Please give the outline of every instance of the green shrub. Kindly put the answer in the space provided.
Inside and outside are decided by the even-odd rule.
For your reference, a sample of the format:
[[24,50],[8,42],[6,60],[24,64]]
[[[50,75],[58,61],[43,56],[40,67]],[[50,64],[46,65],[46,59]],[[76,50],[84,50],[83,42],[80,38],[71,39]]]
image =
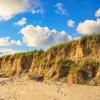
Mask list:
[[100,66],[100,62],[92,58],[86,58],[83,62],[81,66],[83,67],[81,68],[87,68],[89,66],[93,66],[97,67]]
[[59,70],[59,77],[63,77],[67,76],[71,68],[71,67],[74,63],[74,62],[70,60],[66,60],[65,58],[60,58],[58,62]]
[[55,64],[55,60],[53,59],[49,61],[47,67],[52,67],[53,64]]
[[100,65],[100,61],[98,61],[92,58],[86,58],[84,59],[80,62],[76,64],[72,65],[71,70],[70,68],[70,72],[77,72],[77,71],[85,69],[89,67],[95,67],[96,68],[97,66],[97,69]]

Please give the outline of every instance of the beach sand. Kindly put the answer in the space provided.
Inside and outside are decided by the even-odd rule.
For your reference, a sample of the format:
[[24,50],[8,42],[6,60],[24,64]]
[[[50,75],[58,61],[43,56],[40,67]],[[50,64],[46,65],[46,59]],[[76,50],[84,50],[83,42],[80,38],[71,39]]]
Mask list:
[[32,80],[28,80],[21,78],[0,78],[0,100],[100,100],[100,86],[94,86],[78,85],[72,85],[64,83],[52,82],[46,81],[48,82],[37,82]]

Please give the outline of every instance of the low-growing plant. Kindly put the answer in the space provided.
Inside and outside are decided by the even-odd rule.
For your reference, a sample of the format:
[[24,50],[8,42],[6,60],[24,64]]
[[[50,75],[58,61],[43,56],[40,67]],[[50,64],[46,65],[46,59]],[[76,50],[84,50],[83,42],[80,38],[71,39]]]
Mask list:
[[4,61],[5,60],[8,60],[9,59],[11,55],[7,55],[3,56]]
[[59,77],[63,77],[67,76],[71,68],[71,66],[75,63],[73,61],[64,59],[65,58],[61,58],[58,62],[59,70]]
[[92,58],[88,58],[84,59],[84,60],[81,66],[84,68],[88,68],[86,67],[91,66],[99,67],[100,65],[100,61],[98,61]]

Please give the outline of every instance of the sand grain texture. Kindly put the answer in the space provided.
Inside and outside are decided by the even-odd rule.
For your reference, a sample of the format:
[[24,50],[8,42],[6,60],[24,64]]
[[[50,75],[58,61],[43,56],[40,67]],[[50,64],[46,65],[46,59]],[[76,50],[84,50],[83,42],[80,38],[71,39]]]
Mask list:
[[0,100],[100,100],[100,86],[93,86],[77,85],[68,85],[63,83],[62,85],[62,83],[46,82],[38,82],[31,80],[25,80],[21,78],[15,78],[11,79],[13,78],[5,79],[1,78],[0,81]]

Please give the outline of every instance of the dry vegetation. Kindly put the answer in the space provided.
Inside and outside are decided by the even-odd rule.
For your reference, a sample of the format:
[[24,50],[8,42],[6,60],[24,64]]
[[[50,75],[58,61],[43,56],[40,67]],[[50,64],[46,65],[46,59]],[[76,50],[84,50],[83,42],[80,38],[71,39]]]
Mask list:
[[40,50],[35,50],[31,52],[22,53],[18,53],[14,55],[8,55],[0,58],[0,71],[1,75],[0,76],[12,76],[19,75],[23,73],[28,75],[28,77],[32,79],[43,80],[48,79],[71,83],[85,84],[96,85],[100,85],[100,35],[98,34],[94,35],[86,36],[79,40],[75,40],[65,43],[54,46],[50,48],[46,51]]

